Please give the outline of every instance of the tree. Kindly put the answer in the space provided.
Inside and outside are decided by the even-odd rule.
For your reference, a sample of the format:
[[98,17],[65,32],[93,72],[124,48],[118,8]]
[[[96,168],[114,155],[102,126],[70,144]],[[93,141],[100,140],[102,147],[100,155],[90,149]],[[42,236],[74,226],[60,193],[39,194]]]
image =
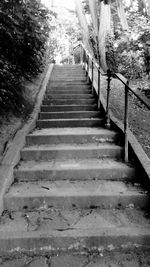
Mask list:
[[90,52],[91,52],[91,47],[89,41],[89,36],[90,38],[88,26],[84,12],[82,6],[82,1],[80,0],[75,0],[76,8],[77,15],[79,20],[79,25],[80,23],[81,30],[83,37],[83,41],[85,44],[85,45]]
[[106,42],[107,38],[111,33],[111,14],[110,5],[110,1],[101,1],[100,6],[100,12],[99,29],[99,33],[98,37],[99,44],[100,62],[101,66],[105,72],[107,71],[108,67],[107,68],[106,55]]

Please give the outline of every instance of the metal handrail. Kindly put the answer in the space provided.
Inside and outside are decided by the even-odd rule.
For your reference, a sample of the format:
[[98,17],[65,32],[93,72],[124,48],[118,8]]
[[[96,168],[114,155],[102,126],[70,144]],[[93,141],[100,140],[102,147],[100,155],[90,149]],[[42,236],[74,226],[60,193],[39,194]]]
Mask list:
[[[142,97],[129,86],[129,80],[127,80],[124,76],[119,73],[115,73],[111,72],[108,68],[107,73],[105,73],[96,61],[94,57],[90,54],[83,44],[81,44],[82,49],[83,47],[83,52],[81,56],[81,60],[85,68],[87,77],[89,76],[90,62],[91,60],[92,66],[92,71],[91,69],[92,74],[91,76],[92,90],[93,92],[94,84],[94,66],[95,66],[98,72],[98,93],[97,91],[98,97],[98,107],[100,108],[101,103],[100,100],[100,79],[101,75],[103,76],[107,76],[107,92],[106,111],[106,127],[110,129],[110,117],[109,113],[110,109],[109,107],[110,101],[110,93],[111,89],[110,85],[112,78],[116,78],[122,82],[125,86],[125,101],[124,120],[124,161],[128,163],[128,116],[129,96],[129,91],[132,93],[150,110],[150,101],[142,96]],[[85,61],[84,63],[84,59],[85,57]]]

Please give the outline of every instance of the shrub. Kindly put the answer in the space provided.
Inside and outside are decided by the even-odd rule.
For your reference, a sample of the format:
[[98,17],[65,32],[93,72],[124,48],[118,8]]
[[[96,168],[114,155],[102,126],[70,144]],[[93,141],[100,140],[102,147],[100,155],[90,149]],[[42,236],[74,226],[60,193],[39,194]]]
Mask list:
[[49,36],[49,17],[50,15],[47,9],[41,4],[39,0],[2,0],[0,3],[0,110],[1,112],[10,110],[14,112],[21,113],[25,110],[28,104],[24,98],[23,93],[23,88],[22,83],[24,79],[30,80],[42,70],[44,54],[46,50],[46,46]]

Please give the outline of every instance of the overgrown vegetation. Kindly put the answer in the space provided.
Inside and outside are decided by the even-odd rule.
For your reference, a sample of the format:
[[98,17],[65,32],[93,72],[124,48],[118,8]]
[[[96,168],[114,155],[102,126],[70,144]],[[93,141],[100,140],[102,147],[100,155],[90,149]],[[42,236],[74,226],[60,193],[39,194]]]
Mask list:
[[[82,0],[85,16],[82,18],[88,23],[89,35],[89,43],[92,49],[96,59],[98,54],[96,52],[98,43],[99,46],[100,60],[101,66],[105,72],[109,68],[114,72],[120,72],[128,78],[133,79],[141,78],[144,76],[149,75],[150,71],[150,4],[148,0],[101,0]],[[99,42],[97,43],[96,36]],[[93,19],[95,16],[97,20]]]
[[131,5],[127,5],[125,0],[124,5],[129,28],[129,31],[123,31],[120,23],[117,19],[117,15],[114,8],[112,12],[114,23],[114,35],[108,38],[107,45],[107,57],[109,66],[112,70],[120,72],[128,78],[133,79],[141,78],[144,76],[149,74],[150,70],[150,18],[144,7],[139,5],[142,3],[138,0],[133,0]]
[[53,14],[48,11],[41,3],[39,0],[2,0],[0,3],[0,113],[11,111],[15,114],[26,115],[31,107],[25,96],[24,91],[23,83],[26,79],[30,80],[38,74],[43,68],[45,61],[44,55],[47,50],[50,28],[49,21]]

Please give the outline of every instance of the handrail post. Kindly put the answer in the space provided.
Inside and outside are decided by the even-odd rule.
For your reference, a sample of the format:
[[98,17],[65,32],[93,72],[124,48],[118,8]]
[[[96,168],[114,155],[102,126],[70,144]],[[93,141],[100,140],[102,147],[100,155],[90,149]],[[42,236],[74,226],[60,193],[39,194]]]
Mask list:
[[88,83],[89,81],[89,55],[87,55],[87,72],[86,74],[87,78]]
[[128,87],[129,85],[129,81],[127,81],[127,83],[125,87],[125,107],[124,122],[124,134],[125,138],[124,149],[124,160],[127,164],[128,160],[128,115],[129,103],[128,99],[129,101],[129,91]]
[[92,94],[93,92],[94,84],[93,86],[94,78],[94,71],[93,67],[94,69],[93,59],[92,57]]
[[84,51],[81,45],[80,46],[81,49],[80,54],[80,63],[83,68],[83,63]]
[[98,108],[99,110],[101,105],[100,100],[100,69],[98,67]]
[[107,86],[107,97],[106,112],[106,127],[109,128],[110,128],[110,118],[109,111],[110,97],[110,93],[111,87],[110,89],[111,76],[111,72],[109,68],[107,71],[107,83],[108,81]]
[[88,56],[85,51],[85,64],[86,76],[88,76]]
[[83,65],[82,65],[84,70],[86,71],[86,65],[85,67],[86,61],[85,63],[86,59],[85,61],[86,54],[84,48],[83,49],[83,55],[82,53],[83,57]]

